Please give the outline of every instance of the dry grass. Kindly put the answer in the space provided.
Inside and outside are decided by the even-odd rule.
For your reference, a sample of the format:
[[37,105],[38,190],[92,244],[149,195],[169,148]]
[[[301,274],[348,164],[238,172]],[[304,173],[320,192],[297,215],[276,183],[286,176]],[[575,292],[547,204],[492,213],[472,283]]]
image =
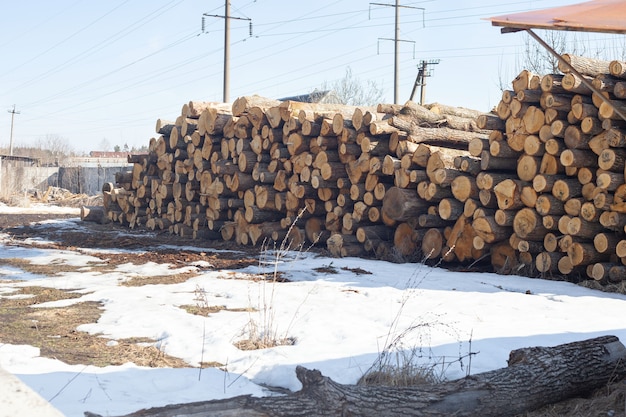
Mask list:
[[[128,254],[118,255],[107,255],[107,259],[101,263],[95,262],[89,262],[83,266],[69,265],[61,262],[46,264],[32,264],[27,259],[17,258],[0,258],[0,265],[14,267],[31,274],[46,276],[53,276],[66,273],[75,273],[88,271],[92,273],[110,273],[115,272],[117,266],[126,263],[131,263],[128,258]],[[170,284],[175,284],[185,282],[190,279],[198,276],[198,272],[193,271],[162,275],[140,276],[132,276],[127,280],[122,282],[120,285],[131,287],[137,287],[145,285]]]
[[289,337],[279,337],[270,329],[271,333],[265,333],[260,331],[256,323],[251,320],[247,325],[243,333],[249,336],[234,343],[234,346],[241,350],[247,351],[250,350],[256,350],[270,348],[280,346],[291,346],[296,343],[296,339]]
[[597,390],[591,395],[585,398],[575,398],[558,403],[546,406],[538,410],[520,415],[515,417],[626,417],[626,380],[609,384],[605,387]]
[[420,367],[409,363],[402,366],[389,366],[367,373],[360,378],[356,385],[371,386],[382,386],[403,387],[433,385],[442,382],[440,376],[435,373],[432,366],[426,366]]
[[190,279],[198,276],[198,273],[194,272],[184,272],[168,275],[139,276],[134,276],[127,280],[120,283],[120,285],[130,287],[138,287],[146,285],[168,285],[182,283]]
[[28,273],[37,275],[54,276],[59,274],[85,271],[89,267],[83,266],[69,265],[62,262],[45,264],[33,264],[28,259],[18,258],[0,258],[0,265],[3,265],[17,268]]
[[237,312],[250,312],[255,311],[249,307],[243,308],[228,308],[222,305],[209,305],[205,306],[197,305],[181,305],[180,308],[184,309],[187,313],[207,317],[220,311]]
[[59,300],[77,298],[80,294],[64,290],[39,287],[25,287],[17,290],[16,295],[32,295],[26,298],[3,299],[0,305],[0,321],[3,325],[0,329],[0,340],[4,343],[31,345],[40,348],[41,356],[57,359],[69,364],[78,364],[100,366],[117,365],[132,362],[140,366],[159,367],[189,367],[187,363],[180,359],[166,355],[154,345],[145,346],[144,344],[156,344],[156,340],[145,338],[121,339],[113,343],[108,339],[75,330],[80,324],[95,323],[99,318],[102,312],[100,303],[90,302],[81,302],[61,308],[32,308],[42,303]]

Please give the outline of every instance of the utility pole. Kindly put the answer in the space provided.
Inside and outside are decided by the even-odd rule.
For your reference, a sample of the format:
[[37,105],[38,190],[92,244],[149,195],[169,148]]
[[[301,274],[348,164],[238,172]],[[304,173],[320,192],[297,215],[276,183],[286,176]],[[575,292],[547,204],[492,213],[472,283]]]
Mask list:
[[225,0],[225,9],[224,20],[225,24],[224,28],[225,32],[224,37],[224,62],[223,91],[223,103],[229,103],[230,73],[230,5],[229,0]]
[[418,68],[418,72],[415,83],[413,89],[411,93],[410,100],[413,100],[418,86],[420,86],[420,100],[419,104],[423,106],[425,99],[425,87],[426,85],[425,78],[432,76],[432,70],[428,70],[428,65],[437,65],[440,61],[439,59],[435,59],[426,61],[422,60]]
[[399,0],[395,0],[395,19],[394,42],[394,103],[399,105],[399,8]]
[[21,113],[18,111],[16,111],[16,107],[14,104],[12,110],[8,110],[9,113],[11,113],[11,119],[10,140],[10,144],[9,155],[12,156],[13,154],[13,139],[14,119],[15,115]]
[[[394,103],[399,105],[399,86],[400,82],[399,65],[399,42],[401,42],[404,40],[399,39],[400,23],[399,25],[399,10],[402,6],[402,8],[418,9],[424,11],[424,8],[410,6],[400,5],[399,0],[395,0],[395,4],[375,3],[370,3],[370,5],[375,5],[391,7],[395,7],[395,22],[394,39],[393,37],[394,45]],[[405,42],[411,42],[413,41],[403,41]]]
[[204,17],[210,17],[223,18],[225,22],[224,29],[224,61],[223,65],[224,69],[223,78],[223,103],[229,103],[230,75],[230,19],[245,20],[249,22],[249,28],[250,36],[252,36],[252,22],[250,18],[243,18],[230,16],[230,5],[229,0],[225,0],[225,10],[224,15],[203,14],[202,21],[202,28],[203,34],[205,26]]

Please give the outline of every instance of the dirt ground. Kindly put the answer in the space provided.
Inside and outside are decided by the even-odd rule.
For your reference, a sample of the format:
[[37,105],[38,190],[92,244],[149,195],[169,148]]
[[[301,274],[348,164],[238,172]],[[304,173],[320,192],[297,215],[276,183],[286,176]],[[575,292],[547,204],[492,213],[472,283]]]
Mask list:
[[[155,340],[141,339],[120,340],[115,344],[107,344],[107,339],[74,330],[80,325],[97,321],[101,313],[101,306],[96,303],[80,303],[64,308],[40,308],[33,310],[31,306],[51,301],[77,297],[74,292],[29,286],[20,290],[20,294],[34,296],[29,298],[3,299],[0,303],[0,343],[27,344],[39,347],[43,356],[59,359],[69,364],[87,364],[101,366],[121,364],[131,361],[141,366],[164,367],[186,367],[190,365],[179,359],[167,356],[157,348]],[[58,214],[0,214],[0,232],[9,234],[13,239],[10,244],[22,246],[25,239],[37,239],[36,247],[80,251],[84,248],[96,251],[93,255],[97,257],[97,249],[118,249],[143,250],[139,253],[106,254],[102,256],[103,263],[92,267],[102,272],[113,271],[117,265],[128,263],[143,264],[148,262],[169,263],[175,268],[196,261],[206,261],[218,269],[234,270],[258,263],[258,258],[251,250],[243,251],[226,243],[211,244],[212,249],[219,245],[220,253],[189,250],[189,246],[202,246],[198,241],[187,241],[164,232],[132,231],[113,224],[104,225],[88,222],[80,222],[80,228],[68,228],[51,224],[41,225],[48,220],[76,218],[76,215]],[[33,265],[22,259],[14,258],[0,259],[0,265],[18,268],[30,273],[49,275],[79,269],[71,266],[53,265]],[[172,284],[193,278],[197,273],[184,273],[173,275],[135,277],[123,285]],[[220,310],[221,306],[210,307],[203,310],[191,305],[184,307],[193,314],[209,314]],[[210,363],[203,366],[218,366],[222,365]]]
[[[164,367],[185,367],[189,365],[177,358],[169,357],[159,350],[154,340],[135,339],[121,340],[115,344],[107,343],[106,339],[76,331],[80,324],[93,322],[99,318],[102,307],[95,303],[81,303],[65,308],[31,309],[32,305],[50,301],[75,297],[75,293],[39,287],[29,287],[21,290],[25,294],[33,294],[31,298],[4,299],[0,303],[0,343],[29,344],[40,348],[42,356],[56,358],[71,364],[90,364],[98,366],[114,365],[131,361],[143,366]],[[228,242],[213,242],[187,241],[164,232],[133,231],[115,224],[104,225],[81,221],[81,229],[50,226],[42,227],[41,222],[53,219],[72,218],[77,216],[62,214],[0,214],[0,232],[8,234],[15,239],[10,244],[22,245],[25,239],[42,239],[36,246],[80,251],[81,248],[98,249],[118,248],[144,250],[140,255],[131,254],[106,255],[107,262],[97,266],[104,272],[126,262],[141,263],[149,262],[170,263],[175,266],[201,260],[209,262],[217,269],[237,269],[258,263],[258,249],[246,249]],[[556,417],[560,416],[581,417],[626,417],[626,381],[616,381],[597,391],[587,398],[579,398],[565,401],[519,417]],[[60,272],[57,266],[35,266],[19,259],[0,259],[0,265],[18,267],[29,272],[54,274]],[[138,285],[180,282],[191,278],[195,274],[181,274],[173,276],[138,277],[125,285]],[[221,306],[211,306],[200,310],[195,306],[186,306],[191,314],[211,314],[220,310]],[[208,247],[226,250],[219,253],[189,250],[188,246],[201,247]],[[207,363],[202,366],[222,366],[217,363]]]

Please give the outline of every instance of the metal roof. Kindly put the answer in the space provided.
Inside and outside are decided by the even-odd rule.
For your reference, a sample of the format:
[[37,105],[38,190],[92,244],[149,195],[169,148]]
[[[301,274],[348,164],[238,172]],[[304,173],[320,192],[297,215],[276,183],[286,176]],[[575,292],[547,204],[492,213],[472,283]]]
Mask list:
[[487,18],[495,26],[502,26],[502,32],[510,32],[535,28],[539,29],[562,30],[592,32],[626,34],[626,0],[593,0],[582,3],[566,6],[550,8],[534,11],[504,15]]

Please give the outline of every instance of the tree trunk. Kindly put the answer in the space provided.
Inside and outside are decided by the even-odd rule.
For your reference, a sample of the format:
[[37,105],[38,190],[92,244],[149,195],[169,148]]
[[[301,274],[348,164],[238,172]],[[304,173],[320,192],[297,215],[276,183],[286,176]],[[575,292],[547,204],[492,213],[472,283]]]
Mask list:
[[[262,417],[305,415],[310,416],[409,416],[420,417],[452,416],[467,417],[512,416],[572,397],[584,395],[604,385],[611,379],[619,379],[626,374],[624,362],[626,349],[615,336],[603,336],[597,338],[550,347],[521,348],[510,352],[507,367],[478,374],[462,379],[431,386],[394,387],[350,385],[339,384],[324,376],[319,371],[296,367],[296,374],[302,385],[302,389],[295,393],[283,396],[260,397],[242,396],[226,399],[158,407],[129,414],[124,417],[170,417],[183,414],[187,416],[230,415]],[[86,412],[86,417],[97,417],[97,414]]]

